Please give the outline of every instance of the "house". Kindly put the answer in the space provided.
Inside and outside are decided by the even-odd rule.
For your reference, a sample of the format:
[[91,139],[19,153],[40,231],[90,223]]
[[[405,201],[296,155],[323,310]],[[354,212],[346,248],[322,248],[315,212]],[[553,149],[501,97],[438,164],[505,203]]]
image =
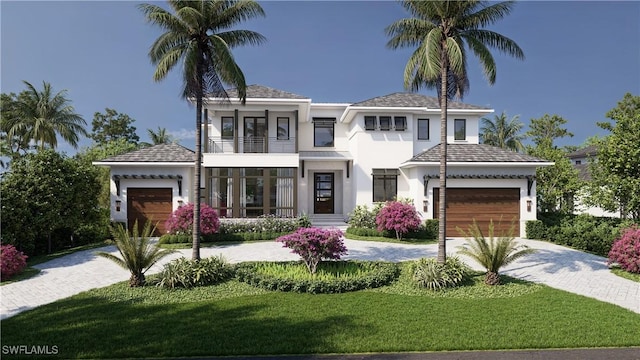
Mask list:
[[[256,217],[265,214],[284,216],[307,214],[314,220],[344,221],[355,206],[401,198],[412,198],[422,219],[438,218],[439,192],[440,112],[437,98],[413,93],[395,93],[355,103],[315,103],[307,97],[259,85],[247,87],[246,105],[239,104],[237,90],[228,90],[230,101],[208,98],[205,111],[206,123],[203,127],[202,200],[216,209],[221,217],[234,218]],[[479,143],[479,119],[493,112],[490,108],[449,101],[448,129],[447,236],[460,236],[455,227],[465,228],[475,220],[485,229],[491,219],[507,227],[514,221],[517,235],[524,236],[525,222],[536,218],[535,172],[537,167],[553,164],[544,160]],[[111,167],[112,215],[114,221],[152,218],[161,221],[183,203],[193,201],[192,188],[194,152],[176,144],[168,144],[144,149],[102,160],[94,164]]]

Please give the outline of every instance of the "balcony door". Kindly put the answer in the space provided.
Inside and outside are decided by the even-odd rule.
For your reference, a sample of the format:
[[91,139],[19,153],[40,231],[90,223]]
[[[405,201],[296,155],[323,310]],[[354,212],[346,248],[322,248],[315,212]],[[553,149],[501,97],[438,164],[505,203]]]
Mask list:
[[334,214],[334,173],[315,173],[314,180],[315,197],[314,198],[314,214]]
[[264,153],[266,148],[265,140],[265,135],[267,131],[266,119],[263,117],[244,117],[244,153]]

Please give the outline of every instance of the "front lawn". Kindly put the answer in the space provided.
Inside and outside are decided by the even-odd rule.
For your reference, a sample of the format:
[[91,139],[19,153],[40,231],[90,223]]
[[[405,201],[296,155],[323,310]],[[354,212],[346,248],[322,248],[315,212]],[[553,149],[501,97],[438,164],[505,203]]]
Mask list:
[[640,346],[640,315],[616,306],[543,286],[510,279],[500,287],[483,286],[481,275],[476,275],[473,281],[460,288],[434,293],[409,286],[405,277],[391,285],[376,289],[348,293],[315,295],[266,291],[234,280],[215,286],[192,289],[166,290],[154,287],[129,288],[125,282],[87,292],[21,314],[1,322],[3,345],[57,345],[62,358],[146,357],[150,355],[162,357],[232,355],[251,355],[392,352],[447,350],[602,347]]

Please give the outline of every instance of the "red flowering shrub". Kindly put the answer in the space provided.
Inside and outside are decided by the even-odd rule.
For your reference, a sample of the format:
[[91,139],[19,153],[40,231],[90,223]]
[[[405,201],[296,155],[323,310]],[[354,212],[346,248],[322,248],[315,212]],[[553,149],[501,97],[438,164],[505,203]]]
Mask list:
[[613,245],[608,255],[608,264],[615,263],[619,264],[622,269],[632,273],[640,273],[640,228],[636,226],[630,228],[623,232],[620,238],[614,241]]
[[390,201],[385,204],[376,217],[377,230],[382,231],[386,230],[391,231],[395,231],[397,240],[401,240],[404,234],[419,228],[421,222],[416,210],[413,205],[404,202],[394,201]]
[[343,234],[340,230],[334,229],[327,230],[318,228],[311,227],[309,228],[300,228],[293,233],[279,237],[275,241],[283,243],[285,247],[292,249],[292,253],[300,255],[305,263],[310,273],[315,274],[319,262],[323,259],[340,259],[341,256],[346,254],[347,250],[342,239]]
[[[177,209],[172,213],[170,218],[166,221],[165,226],[169,234],[192,234],[193,228],[194,205],[189,203]],[[206,204],[201,204],[200,215],[200,232],[204,235],[214,234],[219,230],[220,224],[217,212]]]
[[0,277],[5,280],[21,272],[26,266],[26,262],[27,256],[23,252],[19,251],[12,245],[0,245]]

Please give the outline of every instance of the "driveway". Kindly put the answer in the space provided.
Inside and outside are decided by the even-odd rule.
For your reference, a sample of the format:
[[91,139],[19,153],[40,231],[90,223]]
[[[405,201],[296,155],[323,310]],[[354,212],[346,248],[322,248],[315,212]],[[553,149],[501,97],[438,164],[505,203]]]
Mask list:
[[[615,304],[640,314],[640,283],[621,278],[611,273],[607,267],[605,258],[545,242],[521,239],[521,243],[537,250],[534,254],[522,258],[502,270],[504,274]],[[129,279],[129,273],[106,259],[97,256],[93,253],[99,250],[118,253],[114,246],[78,252],[34,266],[42,271],[33,278],[0,286],[1,302],[0,320],[33,308],[95,288],[106,286]],[[345,259],[403,261],[437,256],[437,245],[413,245],[358,241],[346,239],[345,244],[349,252]],[[222,254],[230,263],[262,260],[273,261],[298,260],[297,256],[277,242],[260,242],[218,246],[201,249],[201,258]],[[164,259],[151,269],[150,273],[159,271],[164,263],[182,256],[191,257],[191,249],[183,249]],[[448,252],[453,254],[458,246],[464,243],[465,239],[452,239],[447,241]],[[474,268],[482,270],[467,258],[462,259]]]

